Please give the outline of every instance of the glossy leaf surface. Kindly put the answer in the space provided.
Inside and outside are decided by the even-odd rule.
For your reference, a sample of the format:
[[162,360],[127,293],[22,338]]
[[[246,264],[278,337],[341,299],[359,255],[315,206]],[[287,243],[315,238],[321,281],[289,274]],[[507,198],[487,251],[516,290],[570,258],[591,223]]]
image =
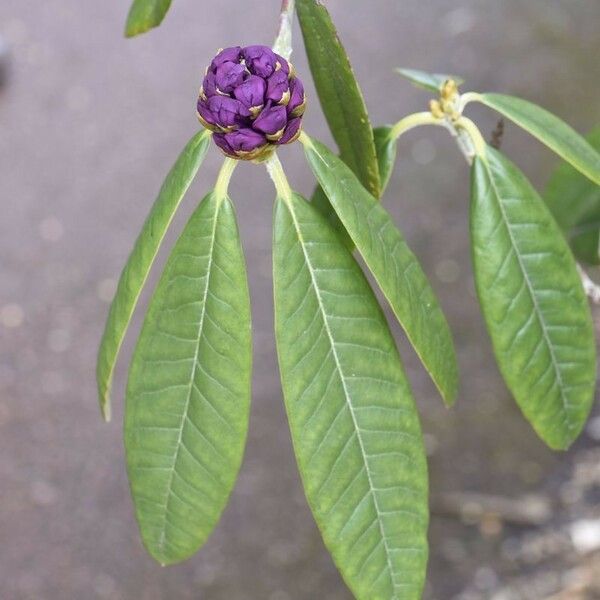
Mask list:
[[431,73],[415,69],[397,68],[395,71],[410,81],[416,86],[435,93],[439,93],[443,85],[447,80],[451,79],[455,81],[458,86],[464,83],[464,79],[453,75]]
[[385,209],[361,185],[345,164],[322,144],[314,140],[308,140],[304,145],[307,158],[314,173],[336,212],[386,297],[409,339],[447,404],[452,404],[456,395],[458,383],[458,372],[451,332],[434,293],[419,263]]
[[523,99],[501,94],[486,93],[477,95],[478,100],[517,124],[555,152],[574,167],[595,183],[600,185],[600,154],[576,131],[563,121],[543,108]]
[[[569,240],[572,248],[578,259],[589,264],[600,264],[600,185],[594,183],[585,177],[577,170],[567,163],[562,163],[554,172],[544,194],[544,199],[558,223]],[[600,126],[587,135],[587,140],[596,150],[600,152]]]
[[377,198],[380,194],[380,181],[373,134],[364,100],[344,48],[340,41],[330,16],[324,5],[317,0],[297,0],[296,5],[311,70],[322,108],[343,160],[357,176],[363,185]]
[[301,197],[294,195],[287,204],[280,198],[276,203],[274,233],[274,274],[277,346],[286,406],[299,467],[307,497],[326,544],[347,583],[358,600],[389,599],[416,600],[421,597],[427,558],[427,470],[419,422],[409,386],[384,316],[360,268],[321,215]]
[[112,302],[100,347],[97,362],[97,380],[99,400],[102,413],[106,420],[110,420],[110,394],[114,369],[119,351],[138,300],[164,237],[177,209],[203,161],[210,143],[210,135],[206,132],[199,132],[188,143],[167,176],[158,196],[142,229],[120,277],[115,296]]
[[249,298],[244,261],[232,205],[228,198],[212,193],[205,198],[194,213],[174,248],[152,299],[133,357],[127,389],[125,432],[128,472],[138,521],[145,547],[160,564],[172,564],[188,558],[204,543],[218,521],[232,489],[242,460],[247,430],[250,401],[251,343]]
[[146,32],[151,29],[159,26],[162,22],[171,5],[171,0],[134,0],[130,9],[127,20],[125,34],[129,38]]
[[525,415],[541,438],[552,448],[563,449],[569,446],[580,432],[589,413],[594,396],[596,365],[594,334],[588,304],[582,288],[572,255],[562,234],[540,197],[517,167],[492,148],[487,148],[487,162],[477,157],[473,166],[471,224],[473,255],[477,291],[500,369],[508,386]]

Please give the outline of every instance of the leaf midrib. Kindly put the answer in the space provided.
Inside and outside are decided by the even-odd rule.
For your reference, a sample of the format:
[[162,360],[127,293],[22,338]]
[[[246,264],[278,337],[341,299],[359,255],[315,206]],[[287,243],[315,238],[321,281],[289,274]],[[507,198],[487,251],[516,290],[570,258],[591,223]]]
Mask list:
[[570,418],[569,413],[570,403],[565,395],[564,386],[561,374],[554,351],[553,344],[550,338],[535,294],[526,270],[523,264],[518,245],[515,240],[504,207],[502,203],[500,194],[490,167],[486,159],[481,159],[487,172],[500,211],[520,268],[527,286],[527,288],[535,310],[536,316],[542,330],[543,336],[549,351],[553,367],[559,386],[562,402],[562,411],[565,417],[568,429],[573,429],[576,425]]
[[169,524],[168,518],[170,502],[175,495],[172,489],[175,471],[183,439],[183,433],[194,386],[196,372],[198,368],[198,361],[200,345],[206,312],[206,304],[210,283],[212,268],[216,234],[216,228],[220,209],[223,199],[221,198],[216,198],[216,204],[212,226],[211,235],[211,240],[208,258],[206,282],[204,288],[202,302],[202,313],[198,326],[197,341],[193,361],[192,371],[185,404],[179,429],[176,450],[169,476],[167,488],[167,500],[165,504],[164,512],[158,545],[160,552],[164,553],[165,549],[166,535],[166,531]]
[[312,284],[322,316],[323,322],[330,344],[336,367],[341,381],[345,399],[352,419],[360,449],[362,455],[369,484],[369,491],[373,500],[380,532],[385,550],[390,582],[394,590],[394,594],[393,598],[396,598],[396,586],[393,575],[394,573],[393,567],[390,561],[390,552],[381,519],[382,515],[380,510],[375,492],[375,487],[370,474],[368,455],[365,450],[361,435],[361,430],[357,422],[351,402],[349,400],[350,395],[346,383],[346,379],[343,372],[337,352],[336,346],[330,329],[328,319],[314,274],[312,264],[306,251],[305,244],[295,212],[291,202],[286,202],[293,221],[307,266],[308,266]]

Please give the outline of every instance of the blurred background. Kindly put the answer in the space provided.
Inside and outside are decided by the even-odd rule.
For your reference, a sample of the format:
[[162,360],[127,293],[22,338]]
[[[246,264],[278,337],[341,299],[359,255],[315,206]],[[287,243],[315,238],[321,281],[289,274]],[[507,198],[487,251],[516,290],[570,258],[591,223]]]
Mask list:
[[[271,42],[277,26],[279,0],[245,0],[238,5],[202,0],[175,0],[162,28],[128,42],[121,36],[128,6],[127,0],[0,1],[0,35],[10,54],[10,66],[0,92],[0,592],[1,600],[185,600],[341,600],[351,598],[326,552],[302,494],[284,414],[274,351],[270,256],[273,189],[263,169],[243,164],[235,174],[231,194],[237,206],[248,263],[254,315],[254,394],[248,449],[238,483],[220,524],[204,549],[184,565],[162,569],[144,553],[138,534],[126,479],[121,431],[122,404],[128,359],[141,322],[138,315],[123,350],[115,382],[113,424],[101,423],[95,392],[95,355],[117,278],[165,174],[187,140],[196,131],[195,102],[205,65],[220,46]],[[454,331],[463,378],[457,408],[447,411],[402,335],[396,331],[422,416],[431,468],[431,558],[426,596],[429,600],[600,599],[600,414],[597,410],[580,440],[567,454],[548,451],[524,422],[499,377],[474,295],[467,230],[469,175],[465,162],[445,131],[419,129],[401,139],[398,162],[385,202],[429,273]],[[389,123],[426,106],[429,97],[392,73],[399,66],[463,75],[468,89],[510,92],[547,106],[583,133],[599,122],[600,5],[597,0],[464,0],[452,3],[436,0],[327,0],[351,58],[375,124]],[[541,189],[557,160],[541,146],[507,123],[502,147]],[[221,157],[212,151],[174,224],[167,248],[215,177]],[[312,183],[298,146],[280,152],[289,177],[300,191],[310,194]],[[314,135],[331,142],[311,86],[306,128]],[[468,108],[489,138],[497,120],[487,109]],[[301,39],[296,28],[295,67],[309,80]]]

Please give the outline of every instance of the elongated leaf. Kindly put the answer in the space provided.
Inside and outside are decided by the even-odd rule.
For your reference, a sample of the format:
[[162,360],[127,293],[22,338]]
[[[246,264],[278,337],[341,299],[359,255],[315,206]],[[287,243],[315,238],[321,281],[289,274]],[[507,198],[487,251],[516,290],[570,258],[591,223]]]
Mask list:
[[[600,264],[600,258],[599,250],[600,244],[600,185],[593,183],[568,163],[561,163],[552,176],[544,194],[544,199],[561,228],[570,241],[573,250],[579,259],[590,264]],[[596,127],[586,138],[594,149],[600,152],[600,127]]]
[[[392,126],[382,126],[373,130],[375,144],[376,148],[378,165],[381,183],[381,195],[383,195],[388,185],[392,173],[396,158],[397,140],[391,137]],[[354,243],[345,229],[320,185],[317,185],[312,197],[311,202],[331,224],[349,250],[354,250]]]
[[105,419],[110,421],[110,394],[113,375],[117,357],[137,302],[163,239],[177,209],[203,161],[210,143],[210,138],[208,132],[200,132],[194,136],[186,146],[168,175],[137,240],[120,278],[116,293],[111,306],[100,347],[97,362],[97,381],[100,406]]
[[314,173],[340,219],[385,295],[409,339],[447,404],[452,404],[456,395],[458,383],[458,369],[450,330],[433,291],[417,260],[387,212],[361,185],[346,165],[321,143],[304,137],[303,141],[307,159]]
[[491,147],[487,149],[487,161],[477,158],[473,166],[471,222],[474,268],[478,294],[500,369],[508,386],[525,415],[541,438],[552,448],[561,449],[568,447],[582,429],[594,398],[596,364],[594,335],[589,309],[571,253],[553,218],[537,193],[518,168]]
[[546,110],[532,103],[522,99],[506,95],[490,93],[476,95],[477,100],[495,110],[527,131],[594,182],[600,185],[600,154],[579,134],[562,120]]
[[134,0],[130,9],[127,20],[125,34],[129,38],[146,32],[151,29],[159,26],[163,20],[171,5],[171,0]]
[[127,389],[125,432],[128,471],[138,521],[146,548],[160,564],[172,564],[188,558],[204,543],[218,521],[232,489],[242,460],[248,424],[250,396],[251,347],[249,296],[244,261],[232,205],[227,197],[219,197],[216,192],[207,196],[196,210],[174,248],[151,302],[133,357]]
[[344,48],[341,43],[327,9],[317,0],[297,0],[297,10],[311,70],[324,114],[340,151],[342,159],[352,170],[367,189],[377,198],[380,194],[380,181],[372,130],[364,100]]
[[326,544],[344,578],[358,600],[389,599],[418,600],[421,596],[427,558],[427,470],[418,417],[412,395],[384,316],[360,268],[319,213],[298,195],[288,201],[278,200],[275,211],[274,242],[274,273],[277,344],[283,389],[296,455],[308,499]]
[[415,86],[435,93],[439,93],[443,85],[447,80],[451,79],[455,81],[458,86],[464,83],[464,79],[453,75],[431,73],[419,70],[403,68],[397,68],[396,72],[412,82]]

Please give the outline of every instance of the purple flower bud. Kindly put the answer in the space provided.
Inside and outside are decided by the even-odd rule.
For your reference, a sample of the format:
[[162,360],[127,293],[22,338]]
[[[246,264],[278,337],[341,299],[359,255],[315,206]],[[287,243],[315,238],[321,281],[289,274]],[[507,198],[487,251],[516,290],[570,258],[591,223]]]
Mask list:
[[234,132],[226,134],[225,138],[229,146],[236,154],[253,152],[268,144],[266,137],[252,129],[245,128]]
[[275,144],[281,145],[288,144],[296,140],[300,133],[300,130],[302,119],[300,116],[290,120],[282,136]]
[[299,78],[293,78],[290,82],[290,100],[287,106],[288,113],[293,117],[300,116],[304,113],[306,102],[304,87]]
[[213,60],[204,78],[197,105],[197,115],[203,126],[212,131],[215,144],[228,156],[243,160],[265,159],[278,145],[292,142],[298,137],[305,106],[304,87],[296,77],[292,66],[286,59],[264,46],[255,45],[244,48],[232,47],[221,50]]
[[273,101],[275,103],[287,104],[290,98],[289,82],[287,74],[282,69],[274,73],[267,81],[267,87],[266,98]]
[[219,92],[226,94],[233,92],[236,87],[242,84],[244,80],[245,70],[244,66],[238,63],[226,62],[217,68],[215,78],[217,88]]
[[226,136],[229,134],[217,133],[213,133],[213,139],[217,146],[228,156],[235,158],[237,158],[237,156],[227,141]]
[[227,129],[238,126],[242,123],[242,118],[251,116],[248,109],[240,102],[227,96],[216,95],[209,98],[207,102],[207,107],[210,112],[215,123],[223,129]]
[[[274,53],[277,61],[276,67],[276,71],[280,69],[288,75],[289,75],[291,71],[291,67],[287,60],[278,54]],[[279,65],[279,69],[277,65],[277,63]]]
[[269,48],[265,46],[256,45],[254,46],[249,46],[243,49],[242,53],[247,66],[250,72],[261,77],[266,78],[270,77],[276,70],[276,66],[278,61],[274,52]]
[[206,75],[203,81],[202,88],[203,95],[207,98],[212,96],[217,93],[216,86],[215,74],[209,71]]
[[252,111],[253,108],[262,108],[265,101],[265,93],[267,86],[263,78],[251,74],[245,81],[234,90],[235,98],[241,102],[245,107]]
[[225,62],[240,63],[242,49],[238,46],[239,47],[231,47],[221,50],[213,60],[210,68],[214,71]]
[[287,123],[287,112],[285,106],[272,106],[270,100],[261,113],[253,123],[253,128],[265,134],[268,139],[279,139],[283,133]]

